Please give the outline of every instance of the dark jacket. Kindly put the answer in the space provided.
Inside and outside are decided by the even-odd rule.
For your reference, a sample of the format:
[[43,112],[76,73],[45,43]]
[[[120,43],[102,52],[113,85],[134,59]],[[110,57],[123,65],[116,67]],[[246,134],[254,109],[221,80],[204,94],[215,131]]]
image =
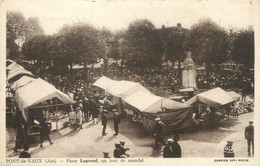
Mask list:
[[172,158],[173,154],[173,151],[171,145],[166,145],[163,150],[163,157],[166,158]]
[[120,158],[120,157],[122,154],[119,148],[117,148],[115,149],[113,154],[115,158]]
[[40,123],[40,128],[41,126],[40,130],[40,134],[43,135],[48,135],[50,133],[50,129],[48,125],[45,121],[44,121]]
[[114,124],[116,124],[120,123],[120,119],[119,116],[114,116]]
[[245,130],[245,139],[252,140],[254,139],[254,127],[251,125],[250,125],[246,127]]
[[160,122],[157,122],[155,126],[155,133],[157,137],[162,135],[164,125]]
[[93,118],[97,118],[99,113],[98,106],[96,102],[97,101],[91,100],[91,111]]
[[172,157],[176,158],[180,158],[181,156],[181,148],[179,144],[177,143],[179,142],[173,142],[172,144],[173,154],[172,152]]

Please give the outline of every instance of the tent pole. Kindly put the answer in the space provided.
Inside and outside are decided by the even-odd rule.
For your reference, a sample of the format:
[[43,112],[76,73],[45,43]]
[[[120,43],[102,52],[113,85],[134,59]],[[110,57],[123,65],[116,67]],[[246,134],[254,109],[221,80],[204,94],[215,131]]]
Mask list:
[[[55,106],[56,104],[55,109],[55,115],[57,112],[57,98],[55,98]],[[56,126],[56,130],[58,130],[58,117],[57,115]]]

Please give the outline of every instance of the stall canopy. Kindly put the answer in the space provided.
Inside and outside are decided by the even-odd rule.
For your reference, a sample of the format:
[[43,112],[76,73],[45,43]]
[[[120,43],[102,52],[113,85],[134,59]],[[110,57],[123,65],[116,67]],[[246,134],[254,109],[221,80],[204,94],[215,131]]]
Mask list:
[[239,99],[239,98],[242,96],[234,91],[230,91],[226,93],[233,98],[235,100]]
[[190,105],[186,104],[187,103],[182,103],[172,100],[171,100],[167,98],[162,98],[162,107],[167,109],[172,110],[174,111],[183,109],[190,108]]
[[23,76],[23,77],[13,83],[10,87],[13,91],[16,91],[17,89],[22,87],[30,83],[34,80],[36,79],[27,76]]
[[112,80],[104,76],[101,77],[101,78],[96,81],[93,85],[94,85],[103,89],[110,94],[116,97],[118,97],[123,98],[128,96],[134,93],[135,92],[140,91],[142,92],[149,93],[151,92],[138,83],[133,82],[129,81],[120,81]]
[[138,91],[122,100],[129,104],[136,108],[142,112],[148,112],[155,113],[161,111],[162,105],[162,97],[159,97],[154,95],[150,93],[146,93],[141,91]]
[[22,112],[25,119],[26,121],[27,119],[27,117],[24,111],[26,109],[42,102],[56,97],[65,104],[71,104],[76,102],[73,100],[65,94],[54,87],[54,86],[39,78],[33,81],[25,86],[18,89],[17,90],[15,93],[15,99],[19,108]]
[[32,73],[24,69],[18,69],[16,70],[11,70],[8,74],[7,79],[8,81],[16,76],[24,74],[22,75],[34,75]]
[[[154,95],[148,90],[142,86],[140,84],[128,81],[115,81],[103,76],[92,85],[94,85],[99,87],[105,90],[112,95],[118,97],[122,98],[124,102],[140,111],[142,116],[143,126],[146,130],[153,131],[155,124],[155,117],[161,117],[162,121],[166,124],[166,128],[170,130],[177,130],[189,127],[192,125],[192,114],[191,110],[190,105],[174,101],[169,99]],[[165,112],[163,108],[167,109]]]
[[24,69],[25,68],[20,65],[14,62],[12,63],[6,67],[6,71],[7,70],[10,72],[20,69]]
[[234,101],[234,98],[227,94],[227,92],[220,88],[215,88],[210,90],[199,94],[193,97],[184,103],[190,105],[198,101],[200,102],[216,108],[218,108],[222,106],[223,105],[225,105]]

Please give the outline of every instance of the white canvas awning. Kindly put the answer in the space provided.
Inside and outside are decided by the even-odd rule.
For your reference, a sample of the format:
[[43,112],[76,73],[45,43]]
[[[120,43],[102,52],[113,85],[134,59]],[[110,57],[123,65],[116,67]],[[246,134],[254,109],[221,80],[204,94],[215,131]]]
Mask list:
[[167,98],[162,98],[162,107],[167,109],[174,110],[178,110],[185,109],[190,107],[190,105],[188,105],[188,104],[175,101],[172,100]]
[[136,108],[142,112],[146,112],[155,113],[160,112],[162,107],[162,97],[159,97],[152,94],[146,93],[139,91],[123,99],[123,101],[124,101],[132,106]]
[[9,71],[9,73],[16,70],[20,69],[24,69],[25,68],[20,65],[14,62],[12,63],[5,68]]
[[19,108],[22,112],[25,119],[26,120],[27,120],[27,116],[24,114],[24,110],[30,107],[42,102],[53,98],[56,97],[60,100],[65,104],[71,104],[76,102],[73,100],[68,96],[64,93],[55,88],[54,86],[43,80],[39,78],[38,78],[25,86],[18,89],[17,90],[15,94],[15,99],[17,103]]
[[23,77],[13,83],[10,87],[13,91],[15,91],[19,88],[24,86],[30,83],[34,80],[36,79],[27,76],[23,76]]
[[139,91],[143,92],[148,93],[150,94],[151,92],[138,83],[133,82],[129,81],[120,81],[112,80],[104,76],[103,76],[94,83],[92,84],[103,89],[110,94],[116,97],[118,97],[123,98],[128,96],[134,93],[135,92]]
[[233,98],[235,100],[239,99],[239,98],[242,96],[234,91],[230,91],[226,93]]
[[185,103],[189,105],[190,105],[198,101],[202,102],[203,103],[213,107],[218,108],[223,105],[225,105],[234,101],[234,100],[231,96],[227,94],[228,93],[220,88],[215,88],[210,90],[199,94],[193,97],[186,102]]

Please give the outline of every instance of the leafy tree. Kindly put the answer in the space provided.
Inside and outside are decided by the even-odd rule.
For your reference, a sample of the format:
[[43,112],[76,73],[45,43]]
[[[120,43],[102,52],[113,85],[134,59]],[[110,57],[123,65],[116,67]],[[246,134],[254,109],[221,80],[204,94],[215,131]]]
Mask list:
[[26,21],[25,28],[25,38],[26,36],[25,40],[29,40],[31,38],[35,36],[43,35],[45,34],[44,31],[40,25],[39,22],[38,18],[32,17],[31,17]]
[[211,64],[215,64],[217,66],[225,61],[228,54],[228,35],[225,30],[209,19],[201,21],[197,24],[193,25],[190,31],[190,34],[188,40],[187,38],[186,48],[191,50],[192,52],[192,57],[197,64],[201,64],[205,63],[206,65],[206,69],[208,72],[212,70],[211,65]]
[[[78,63],[83,62],[84,64],[84,68],[85,72],[84,76],[87,76],[88,71],[87,70],[87,64],[91,64],[95,62],[97,58],[97,57],[101,57],[102,49],[100,48],[99,35],[98,31],[91,25],[83,23],[75,23],[77,24],[69,25],[65,25],[59,32],[59,41],[61,48],[59,52],[65,62],[63,63],[70,65],[71,72],[72,70],[72,64],[74,63]],[[86,82],[87,81],[87,77],[85,77]]]
[[125,57],[127,61],[128,65],[133,65],[142,67],[143,66],[150,66],[161,65],[162,59],[162,54],[163,50],[162,45],[159,34],[155,28],[155,27],[149,20],[145,19],[141,19],[135,21],[130,24],[124,38],[125,42],[125,44],[122,48],[126,49],[122,52],[127,52],[126,57]]
[[246,68],[253,68],[254,66],[254,33],[255,32],[251,31],[244,30],[239,32],[234,40],[233,50],[232,59],[238,63],[244,64]]
[[112,45],[113,41],[113,37],[112,33],[108,30],[103,28],[103,29],[98,31],[98,39],[99,51],[100,53],[98,54],[99,58],[103,58],[104,62],[104,73],[102,74],[107,75],[108,65],[109,56],[111,53]]
[[14,60],[18,58],[20,54],[20,50],[19,49],[21,44],[25,39],[25,27],[26,21],[24,17],[21,12],[18,12],[10,11],[8,12],[7,13],[7,19],[6,26],[7,32],[6,30],[7,44],[7,58],[13,59]]
[[32,60],[37,63],[35,64],[39,67],[42,67],[47,65],[48,63],[49,65],[49,54],[48,50],[49,40],[49,36],[43,35],[39,35],[33,37],[29,40],[24,43],[22,48],[24,56],[27,60]]
[[116,36],[113,38],[111,49],[110,56],[108,57],[114,58],[112,59],[116,60],[116,64],[117,62],[120,58],[120,37]]
[[[161,36],[163,38],[165,51],[165,56],[166,60],[170,60],[173,62],[177,61],[179,65],[178,66],[179,71],[178,72],[180,79],[181,77],[181,63],[184,59],[185,45],[186,40],[189,34],[188,30],[183,28],[182,29],[180,22],[179,24],[178,22],[177,27],[173,28],[170,33],[168,33],[160,32],[162,33]],[[165,30],[163,29],[161,29],[161,31]]]

